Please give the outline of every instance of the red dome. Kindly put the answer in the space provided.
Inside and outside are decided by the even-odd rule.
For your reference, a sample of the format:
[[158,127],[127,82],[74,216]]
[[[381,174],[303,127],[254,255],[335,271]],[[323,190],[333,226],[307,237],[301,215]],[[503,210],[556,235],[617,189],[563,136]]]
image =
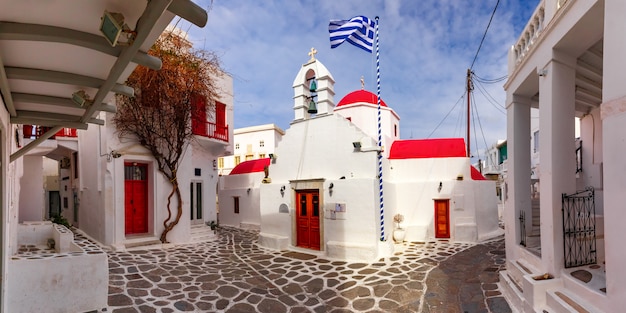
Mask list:
[[[337,107],[362,102],[368,103],[372,104],[377,105],[377,96],[369,91],[363,90],[358,90],[348,94],[342,98],[337,105]],[[386,103],[381,99],[381,107],[387,107]]]

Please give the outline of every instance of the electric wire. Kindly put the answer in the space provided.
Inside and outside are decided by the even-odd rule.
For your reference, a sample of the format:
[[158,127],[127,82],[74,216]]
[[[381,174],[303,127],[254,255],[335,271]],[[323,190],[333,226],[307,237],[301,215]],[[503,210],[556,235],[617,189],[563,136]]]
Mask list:
[[[485,151],[489,151],[489,147],[486,140],[486,137],[483,130],[481,121],[478,112],[476,104],[474,107],[473,105],[473,109],[476,113],[476,119],[478,122],[479,127],[481,132],[485,148]],[[496,164],[494,160],[491,159],[492,155],[485,152],[488,159],[489,157],[489,162],[492,164]],[[478,143],[476,143],[476,147],[478,147]],[[478,152],[479,156],[479,160],[480,159],[480,155]],[[475,134],[475,138],[477,138],[476,136]],[[478,148],[477,151],[479,151]],[[476,124],[475,122],[474,125]]]
[[484,86],[479,82],[474,86],[477,86],[479,91],[492,106],[501,113],[505,115],[506,115],[506,112],[502,110],[506,110],[503,106],[499,104],[495,98],[488,93]]
[[464,94],[460,96],[456,103],[454,105],[447,113],[435,128],[427,137],[427,139],[431,137],[436,130],[437,130],[450,114],[457,106],[461,100],[462,100],[465,95],[465,92]]
[[495,6],[491,16],[489,20],[489,22],[486,28],[480,43],[476,53],[470,67],[470,71],[472,69],[477,58],[484,41],[496,11],[499,4],[500,0],[498,0]]
[[489,84],[501,82],[507,79],[509,75],[505,75],[501,77],[493,79],[488,79],[477,76],[473,71],[472,74],[476,79],[478,81]]

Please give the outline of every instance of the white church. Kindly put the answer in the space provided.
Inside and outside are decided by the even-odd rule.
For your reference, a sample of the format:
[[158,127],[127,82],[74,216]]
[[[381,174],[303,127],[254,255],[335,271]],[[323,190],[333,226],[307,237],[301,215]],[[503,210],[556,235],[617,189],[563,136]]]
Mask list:
[[[425,241],[441,237],[457,241],[476,242],[503,234],[498,225],[497,200],[495,182],[486,180],[470,163],[463,139],[400,140],[399,131],[400,118],[393,109],[381,100],[382,149],[377,145],[377,95],[365,90],[351,92],[335,104],[334,80],[330,71],[311,53],[312,58],[302,65],[293,82],[294,98],[294,119],[278,144],[271,158],[242,162],[228,175],[222,176],[219,183],[220,221],[223,225],[260,229],[259,245],[274,249],[295,249],[343,260],[371,260],[391,255],[394,250],[393,229],[403,227],[405,241]],[[377,166],[379,154],[382,155],[383,177],[380,191]],[[395,214],[401,214],[405,218],[399,225],[394,222]],[[379,198],[383,194],[382,206]]]

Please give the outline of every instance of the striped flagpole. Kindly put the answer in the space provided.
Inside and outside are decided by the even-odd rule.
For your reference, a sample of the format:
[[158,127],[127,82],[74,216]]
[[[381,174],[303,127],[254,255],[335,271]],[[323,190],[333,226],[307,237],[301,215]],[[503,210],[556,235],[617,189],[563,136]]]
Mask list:
[[375,17],[376,23],[375,31],[376,41],[376,60],[377,82],[377,113],[378,149],[379,147],[378,156],[378,167],[379,189],[380,217],[380,241],[385,241],[385,230],[384,226],[385,222],[384,215],[383,187],[382,157],[383,159],[382,150],[381,120],[381,99],[380,76],[379,37],[379,17],[377,16]]

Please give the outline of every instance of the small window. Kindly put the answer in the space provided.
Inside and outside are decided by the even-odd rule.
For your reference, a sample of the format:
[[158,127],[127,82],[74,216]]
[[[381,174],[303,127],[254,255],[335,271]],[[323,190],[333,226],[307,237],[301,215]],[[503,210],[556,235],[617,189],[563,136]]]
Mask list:
[[397,130],[398,126],[396,125],[394,125],[394,137],[397,137],[398,135],[398,128]]
[[238,150],[240,149],[240,147],[239,143],[236,143],[235,145],[235,149]]
[[259,153],[259,159],[261,159],[266,158],[266,154],[262,153]]
[[218,158],[218,167],[219,169],[223,169],[224,167],[224,159],[225,158],[222,157]]
[[264,140],[261,140],[259,143],[260,148],[261,147],[264,147]]
[[254,156],[255,155],[249,154],[245,156],[245,159],[246,161],[253,160]]
[[535,131],[533,135],[534,147],[534,151],[536,154],[539,150],[539,131]]
[[240,212],[239,201],[239,197],[235,197],[233,198],[234,200],[234,212],[235,214],[239,214]]
[[240,162],[240,156],[235,156],[235,165],[236,165],[240,164],[241,160]]

